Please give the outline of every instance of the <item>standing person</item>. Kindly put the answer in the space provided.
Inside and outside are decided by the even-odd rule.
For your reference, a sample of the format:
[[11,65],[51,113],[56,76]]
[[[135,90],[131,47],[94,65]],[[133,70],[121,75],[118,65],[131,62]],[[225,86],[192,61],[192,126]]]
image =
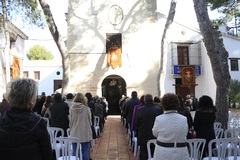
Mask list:
[[93,139],[96,139],[97,137],[97,135],[95,131],[94,124],[94,118],[95,106],[95,102],[93,100],[92,94],[88,92],[84,95],[87,97],[88,108],[89,107],[91,111],[92,123],[92,127],[91,125]]
[[[183,96],[177,95],[178,97],[179,103],[179,107],[177,109],[178,113],[186,117],[187,118],[188,126],[189,131],[192,129],[193,125],[193,119],[190,113],[189,109],[184,106],[184,101],[182,97]],[[192,138],[192,134],[189,132],[188,132],[187,137],[188,139]]]
[[69,113],[69,109],[68,104],[63,101],[62,99],[62,95],[60,93],[56,93],[54,96],[54,102],[49,108],[51,115],[51,127],[58,127],[63,129],[64,131],[64,136],[67,137],[67,128],[69,128],[69,121],[68,117]]
[[157,137],[157,144],[154,152],[154,156],[153,158],[157,160],[185,160],[189,159],[189,155],[186,141],[186,137],[188,132],[188,129],[187,118],[177,112],[177,109],[179,105],[179,101],[177,95],[172,93],[166,93],[161,99],[161,104],[164,110],[164,114],[160,115],[161,116],[156,117],[153,128],[152,129],[153,135]]
[[38,98],[38,99],[35,106],[33,110],[36,112],[37,112],[37,114],[41,115],[42,108],[44,103],[46,99],[46,95],[45,92],[42,92],[40,98]]
[[0,117],[0,150],[1,160],[52,160],[53,156],[52,151],[50,140],[45,121],[39,115],[35,114],[32,110],[35,105],[37,96],[37,92],[38,88],[37,82],[32,79],[24,78],[22,79],[18,78],[13,80],[7,84],[6,98],[12,107],[8,112],[7,110],[4,115]]
[[195,96],[193,99],[192,107],[193,107],[192,111],[196,111],[199,107],[199,103],[197,98]]
[[[87,105],[87,101],[85,96],[81,93],[77,93],[73,100],[73,104],[69,112],[69,118],[70,136],[73,137],[77,137],[80,141],[81,143],[83,160],[89,160],[90,158],[90,143],[92,139],[92,132],[91,127],[92,123],[91,118],[91,111],[89,107]],[[76,144],[73,144],[73,155],[76,155]]]
[[102,132],[103,128],[103,121],[104,117],[103,119],[104,115],[103,112],[104,110],[103,105],[101,103],[101,99],[98,97],[96,97],[95,110],[94,116],[98,116],[100,120],[99,121],[100,132]]
[[155,96],[154,99],[154,104],[159,105],[157,106],[161,107],[161,102],[160,104],[161,101],[159,97],[160,96]]
[[0,104],[0,116],[4,114],[4,112],[10,110],[11,107],[7,101],[5,97],[5,93],[4,92],[2,102]]
[[140,104],[140,99],[139,101],[138,95],[136,91],[133,91],[131,94],[131,98],[126,102],[124,108],[125,106],[124,117],[126,117],[127,123],[128,124],[130,124],[130,128],[132,123],[132,118],[134,107],[135,106]]
[[143,107],[145,103],[144,100],[144,96],[143,94],[140,98],[140,104],[135,106],[134,107],[132,118],[131,129],[133,131],[137,130],[136,129],[135,120],[136,122],[136,114],[138,109]]
[[186,97],[185,105],[189,110],[190,112],[192,110],[192,106],[193,100],[190,94],[189,93]]
[[72,106],[73,100],[73,94],[72,93],[68,93],[66,96],[66,100],[65,101],[68,105],[70,108]]
[[146,94],[144,97],[144,103],[145,103],[141,109],[140,107],[137,111],[136,118],[135,124],[136,122],[136,131],[138,143],[140,146],[140,160],[148,160],[147,145],[148,140],[157,138],[153,135],[152,130],[152,128],[154,124],[155,118],[159,115],[163,113],[163,109],[153,103],[153,96],[150,94]]
[[47,96],[44,104],[43,105],[42,109],[41,114],[43,117],[47,117],[47,118],[51,119],[51,114],[49,108],[52,104],[52,97],[51,96]]
[[199,102],[199,107],[196,111],[194,119],[194,128],[196,132],[196,138],[202,138],[206,139],[206,142],[203,154],[203,157],[207,156],[208,150],[208,146],[207,148],[209,141],[210,141],[215,138],[214,125],[215,120],[216,116],[216,109],[214,105],[213,104],[213,100],[209,96],[203,95],[205,96],[200,97]]

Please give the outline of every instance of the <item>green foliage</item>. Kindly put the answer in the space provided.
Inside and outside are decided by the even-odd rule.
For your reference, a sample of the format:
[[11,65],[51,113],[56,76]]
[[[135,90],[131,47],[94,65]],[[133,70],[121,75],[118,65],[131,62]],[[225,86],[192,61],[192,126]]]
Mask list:
[[240,81],[238,80],[232,79],[230,80],[229,93],[229,98],[231,102],[235,103],[240,100]]
[[[44,17],[40,8],[39,9],[38,1],[36,0],[5,0],[6,2],[7,15],[7,19],[11,21],[13,24],[17,23],[19,28],[26,28],[28,29],[32,27],[39,27],[43,28],[47,25],[46,24]],[[0,4],[1,10],[3,6]]]
[[29,60],[50,60],[54,58],[54,57],[50,51],[48,51],[45,47],[38,45],[34,45],[36,46],[31,47],[27,55],[27,56]]
[[[214,27],[218,26],[222,24],[226,24],[234,19],[234,18],[239,17],[240,17],[240,9],[239,4],[240,6],[240,0],[209,0],[209,6],[211,10],[213,10],[217,9],[218,12],[224,15],[225,16],[220,17],[219,19],[213,20],[212,21]],[[238,26],[230,26],[233,27],[233,28]],[[240,22],[236,22],[238,23]],[[236,24],[238,25],[240,24]]]
[[221,7],[225,5],[227,5],[225,4],[229,1],[227,0],[209,0],[209,4],[211,9],[213,10]]

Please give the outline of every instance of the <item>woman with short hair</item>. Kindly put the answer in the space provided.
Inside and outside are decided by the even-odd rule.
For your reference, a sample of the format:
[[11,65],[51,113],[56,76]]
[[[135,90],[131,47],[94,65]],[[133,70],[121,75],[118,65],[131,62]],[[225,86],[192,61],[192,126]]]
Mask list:
[[1,160],[14,160],[18,159],[31,160],[51,160],[53,156],[51,146],[50,139],[44,119],[42,119],[40,115],[35,114],[32,110],[35,105],[37,96],[38,86],[37,82],[35,80],[27,78],[18,78],[13,80],[7,84],[6,93],[6,98],[12,108],[4,114],[0,119],[0,150]]
[[164,114],[162,114],[157,117],[156,117],[154,125],[152,130],[155,137],[157,137],[157,145],[156,145],[153,158],[156,160],[167,160],[165,159],[173,160],[177,159],[178,160],[185,160],[189,159],[189,155],[187,146],[186,141],[186,137],[188,132],[188,128],[187,119],[185,116],[181,115],[177,112],[177,109],[179,105],[179,101],[177,95],[173,93],[166,93],[161,99],[161,104],[164,110]]

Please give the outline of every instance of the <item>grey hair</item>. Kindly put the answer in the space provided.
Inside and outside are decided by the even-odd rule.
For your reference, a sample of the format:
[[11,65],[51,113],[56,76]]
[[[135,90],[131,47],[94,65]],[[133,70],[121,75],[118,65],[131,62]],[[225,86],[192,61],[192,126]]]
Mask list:
[[6,91],[6,98],[8,102],[10,105],[11,106],[23,109],[29,108],[29,103],[34,97],[35,99],[37,98],[38,84],[35,80],[28,78],[18,78],[14,79],[10,82],[7,84]]

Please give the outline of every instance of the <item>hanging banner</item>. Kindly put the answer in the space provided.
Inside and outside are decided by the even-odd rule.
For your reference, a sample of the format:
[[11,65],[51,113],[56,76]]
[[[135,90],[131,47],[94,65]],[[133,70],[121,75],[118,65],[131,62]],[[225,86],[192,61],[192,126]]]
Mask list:
[[121,48],[117,47],[111,47],[110,49],[109,47],[108,54],[108,67],[112,66],[113,70],[114,69],[118,66],[121,67],[122,65],[121,50]]
[[12,69],[12,76],[13,78],[18,77],[20,77],[20,58],[19,58],[15,56],[14,56],[13,60]]
[[182,70],[182,84],[185,85],[189,85],[187,86],[191,85],[195,85],[195,68],[193,66],[189,66],[187,67],[183,67]]

